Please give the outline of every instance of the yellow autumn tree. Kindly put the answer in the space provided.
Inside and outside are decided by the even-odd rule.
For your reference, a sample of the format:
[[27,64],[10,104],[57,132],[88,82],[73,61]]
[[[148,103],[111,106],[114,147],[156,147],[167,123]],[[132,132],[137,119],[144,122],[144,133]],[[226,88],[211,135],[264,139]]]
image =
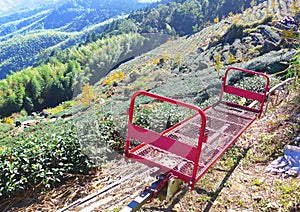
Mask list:
[[239,14],[236,14],[233,18],[233,23],[236,24],[239,22],[240,18]]
[[159,63],[159,59],[154,59],[153,62],[153,63],[156,67]]
[[279,4],[275,1],[274,0],[271,4],[272,8],[273,8]]
[[282,32],[281,38],[284,39],[297,41],[298,36],[297,35],[295,31],[293,30],[282,30],[281,34]]
[[119,72],[119,77],[120,81],[122,79],[124,79],[125,75],[123,71],[121,69]]
[[82,88],[82,94],[81,101],[80,101],[82,105],[85,105],[83,106],[88,107],[95,97],[95,94],[93,88],[89,84],[85,84]]
[[214,22],[215,24],[219,23],[219,18],[218,15],[215,19],[214,17]]
[[228,64],[233,64],[235,61],[235,56],[231,53],[229,51]]
[[221,60],[221,53],[220,52],[214,57],[215,61],[215,69],[216,67],[218,78],[220,75],[220,69],[222,68],[223,64],[223,62]]
[[270,13],[270,11],[267,7],[265,10],[265,16],[268,16]]
[[251,14],[251,9],[247,8],[245,11],[245,16],[249,16],[250,12]]
[[12,125],[14,121],[13,118],[9,117],[5,117],[7,118],[4,118],[4,122],[9,125]]
[[290,7],[294,14],[296,15],[299,9],[299,5],[298,4],[300,3],[296,2],[294,2],[290,5],[292,6]]
[[116,73],[110,74],[110,75],[106,77],[105,82],[106,85],[112,85],[114,82],[119,81],[123,79],[124,79],[125,76],[123,71],[121,70],[118,72],[114,72]]

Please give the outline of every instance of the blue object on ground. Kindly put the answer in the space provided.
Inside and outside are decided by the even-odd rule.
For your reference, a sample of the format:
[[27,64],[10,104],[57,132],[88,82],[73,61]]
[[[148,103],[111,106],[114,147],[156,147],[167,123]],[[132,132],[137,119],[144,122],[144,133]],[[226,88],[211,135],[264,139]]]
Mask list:
[[284,156],[280,157],[271,163],[266,169],[269,172],[282,174],[286,174],[292,176],[298,176],[300,173],[300,147],[289,145],[287,145]]

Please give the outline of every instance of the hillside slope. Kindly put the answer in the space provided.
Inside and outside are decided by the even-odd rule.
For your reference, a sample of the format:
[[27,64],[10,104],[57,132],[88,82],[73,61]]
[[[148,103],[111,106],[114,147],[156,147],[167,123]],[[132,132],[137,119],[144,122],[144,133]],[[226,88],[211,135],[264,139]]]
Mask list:
[[[117,87],[113,88],[116,99],[129,98],[136,89],[145,89],[160,94],[195,104],[203,103],[208,100],[207,105],[217,96],[221,82],[220,77],[227,66],[234,66],[269,73],[279,72],[287,68],[287,62],[296,55],[298,51],[290,47],[290,43],[281,37],[281,26],[276,24],[287,15],[292,15],[293,11],[287,9],[294,1],[287,2],[283,1],[271,10],[271,6],[274,1],[271,0],[248,9],[241,14],[221,20],[219,23],[211,25],[192,35],[174,38],[157,48],[118,67],[125,72],[126,78]],[[221,65],[218,69],[216,65],[218,58]],[[134,75],[136,79],[133,82],[131,75]],[[268,15],[273,13],[273,17]],[[273,42],[275,38],[277,42]]]
[[[37,210],[41,208],[56,210],[74,201],[100,189],[104,186],[132,173],[132,169],[140,171],[143,167],[133,165],[120,158],[124,147],[124,141],[127,129],[127,118],[126,113],[131,95],[137,90],[142,89],[186,102],[194,104],[203,108],[217,99],[220,89],[221,82],[220,78],[227,66],[235,66],[265,72],[271,76],[273,72],[285,71],[289,62],[300,51],[295,48],[291,48],[290,42],[280,35],[284,26],[277,24],[287,15],[294,15],[289,6],[298,1],[278,1],[271,0],[253,7],[241,14],[221,20],[192,35],[172,38],[164,44],[148,52],[123,63],[97,82],[93,90],[94,94],[87,107],[82,104],[83,95],[78,97],[71,107],[60,107],[59,111],[45,118],[35,117],[25,117],[37,121],[33,124],[28,124],[17,127],[9,125],[0,141],[5,143],[11,139],[21,140],[25,142],[28,137],[48,130],[55,139],[59,140],[62,134],[66,136],[66,131],[57,132],[59,128],[69,124],[75,124],[73,129],[85,152],[95,163],[100,164],[112,160],[106,165],[100,165],[101,169],[94,177],[88,176],[63,174],[66,180],[70,176],[68,183],[63,181],[59,189],[49,189],[47,194],[35,193],[29,190],[24,200],[17,199],[13,203],[10,198],[2,202],[2,206],[9,209],[20,210],[27,206],[29,210]],[[220,207],[224,210],[256,210],[287,209],[299,200],[299,181],[291,179],[279,179],[275,176],[271,177],[261,173],[268,162],[283,154],[283,146],[291,141],[299,132],[299,120],[294,118],[299,112],[299,106],[298,89],[290,99],[286,102],[252,126],[239,141],[212,170],[198,183],[194,192],[187,192],[187,188],[171,203],[167,203],[158,201],[144,207],[143,210],[150,211],[174,210],[181,211],[200,211],[207,208],[217,212]],[[116,200],[110,209],[114,211],[116,206],[128,193],[133,194],[143,186],[148,178],[138,175],[136,181],[130,181],[130,189],[119,189],[125,193],[114,192],[110,200]],[[151,102],[141,99],[138,104],[151,107]],[[282,79],[272,77],[271,86]],[[167,115],[178,115],[173,111],[166,111]],[[274,15],[273,19],[269,18],[271,8]],[[228,180],[234,170],[238,173]],[[43,143],[43,138],[34,138]],[[103,211],[103,207],[94,210]],[[242,177],[247,177],[246,183]],[[254,146],[247,146],[250,142]],[[275,188],[277,193],[272,194]],[[134,182],[138,182],[135,188]],[[140,121],[144,120],[142,115]],[[116,197],[121,199],[112,199]],[[258,136],[254,135],[259,132]]]
[[[294,145],[292,138],[300,133],[299,125],[300,119],[296,116],[300,114],[299,102],[299,93],[295,90],[274,107],[270,103],[268,112],[253,124],[247,130],[219,161],[202,178],[197,184],[194,191],[189,191],[188,187],[184,187],[171,202],[156,200],[143,206],[141,211],[217,211],[225,211],[232,210],[236,211],[249,210],[253,211],[272,210],[299,211],[300,186],[299,178],[287,177],[283,178],[279,175],[271,175],[265,171],[268,164],[283,154],[284,146],[288,144]],[[98,172],[90,176],[76,175],[66,175],[65,182],[59,188],[49,189],[45,192],[35,192],[29,191],[22,198],[6,199],[0,206],[5,208],[5,211],[23,211],[25,207],[27,211],[35,211],[40,209],[57,210],[67,207],[73,211],[85,210],[92,211],[118,211],[124,207],[133,199],[148,185],[155,180],[151,175],[151,169],[139,163],[125,160],[123,156],[109,152],[111,156]],[[125,179],[123,183],[115,189],[97,197],[97,193],[105,188]],[[71,207],[77,199],[81,201],[89,195],[96,195],[92,199],[82,204]],[[88,118],[82,114],[81,118]]]
[[[44,107],[52,107],[64,100],[70,99],[71,94],[77,95],[83,84],[88,83],[94,84],[101,77],[106,74],[126,60],[131,59],[150,49],[151,46],[159,45],[164,41],[163,37],[169,36],[178,30],[185,34],[202,29],[205,21],[211,19],[210,11],[217,7],[220,12],[222,8],[228,12],[230,1],[219,2],[215,0],[209,1],[209,7],[203,1],[200,5],[196,0],[178,1],[165,5],[160,5],[154,9],[148,8],[134,13],[127,18],[112,22],[104,33],[98,34],[94,32],[89,34],[83,32],[95,31],[99,27],[104,27],[104,23],[98,24],[76,34],[68,32],[61,33],[54,31],[50,33],[44,32],[36,32],[21,36],[16,36],[14,42],[6,41],[1,47],[1,65],[7,69],[19,66],[26,68],[26,64],[34,64],[33,68],[29,67],[17,74],[11,74],[7,79],[0,82],[0,88],[3,95],[0,99],[0,116],[8,116],[13,113],[24,110],[29,113],[35,110],[40,110]],[[197,53],[192,57],[188,58],[182,50],[180,44],[177,54],[173,54],[174,49],[166,49],[160,52],[167,52],[153,59],[163,62],[167,69],[171,69],[172,73],[183,68],[181,63],[183,59],[188,62],[199,60],[199,53],[207,54],[202,51],[207,50],[209,57],[204,59],[201,63],[201,69],[213,64],[215,57],[211,52],[215,51],[214,47],[220,47],[215,43],[230,25],[224,22],[220,23],[216,23],[217,28],[209,28],[208,32],[215,29],[219,37],[214,36],[207,40],[200,37],[201,45],[197,40],[199,33],[194,37],[192,33],[188,36],[195,38],[187,42],[193,42],[194,47],[191,53]],[[132,35],[129,36],[144,37],[140,49],[132,49],[137,45],[127,42],[116,43],[116,35],[125,36],[126,32]],[[224,51],[225,60],[232,58],[230,63],[241,60],[239,51],[233,49],[232,53],[228,54],[228,45]],[[235,24],[231,27],[233,32],[252,27]],[[55,71],[53,83],[46,82],[47,77],[40,75],[49,75]],[[85,38],[85,42],[62,51],[60,50]],[[51,93],[46,89],[41,90],[40,85],[51,84]],[[251,45],[259,50],[259,46],[265,39],[261,39]],[[183,17],[186,22],[192,21],[195,27],[179,22]],[[196,9],[190,14],[186,12],[195,7]],[[248,5],[249,1],[245,0],[242,5]],[[179,29],[182,25],[186,26],[186,30]],[[266,23],[272,19],[268,18],[262,22]],[[236,5],[233,10],[241,10]],[[204,19],[200,18],[208,12]],[[27,79],[28,75],[35,79]],[[154,19],[160,24],[154,24]],[[190,51],[191,47],[183,49]],[[59,94],[54,96],[53,91]],[[205,31],[200,32],[205,36]],[[179,42],[185,42],[182,38]],[[46,48],[51,45],[55,47]],[[172,39],[177,40],[178,36]],[[210,52],[205,48],[209,47]],[[233,16],[230,12],[228,16]],[[113,41],[113,45],[108,44]],[[108,54],[103,57],[103,53]],[[223,55],[219,55],[223,59]]]

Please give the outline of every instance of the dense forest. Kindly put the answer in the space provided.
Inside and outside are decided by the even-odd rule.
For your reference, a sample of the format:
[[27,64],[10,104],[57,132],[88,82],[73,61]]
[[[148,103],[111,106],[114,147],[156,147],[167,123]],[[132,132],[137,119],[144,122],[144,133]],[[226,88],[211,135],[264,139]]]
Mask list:
[[78,93],[83,85],[91,81],[95,82],[107,74],[110,69],[122,59],[127,59],[123,57],[132,51],[143,45],[145,38],[137,34],[125,34],[116,37],[103,39],[80,47],[75,46],[64,51],[57,51],[54,56],[50,57],[47,63],[34,68],[30,67],[20,72],[13,73],[4,80],[0,81],[0,112],[1,116],[7,116],[14,112],[19,112],[26,109],[27,112],[38,111],[46,107],[50,107],[55,106],[63,101],[71,99],[74,94]]
[[[116,21],[107,27],[105,33],[112,32],[110,33],[122,32],[118,29],[129,31],[135,30],[141,33],[154,33],[158,32],[175,35],[187,35],[196,32],[213,23],[216,16],[220,20],[225,17],[226,17],[231,13],[237,13],[242,11],[246,8],[250,7],[251,3],[251,0],[240,0],[234,1],[225,0],[221,1],[213,0],[207,0],[203,1],[195,0],[176,0],[164,5],[162,4],[154,9],[149,8],[130,13],[128,18]],[[258,3],[263,2],[262,0],[255,2]]]

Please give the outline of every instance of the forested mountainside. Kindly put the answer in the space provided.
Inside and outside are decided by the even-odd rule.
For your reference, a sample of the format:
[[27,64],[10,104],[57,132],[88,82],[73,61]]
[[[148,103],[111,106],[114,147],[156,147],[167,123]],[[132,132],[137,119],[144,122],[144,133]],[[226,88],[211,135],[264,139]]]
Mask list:
[[[58,49],[64,49],[70,46],[78,44],[85,41],[88,35],[94,33],[98,33],[104,30],[105,26],[109,23],[111,18],[117,18],[122,15],[128,14],[132,11],[146,7],[153,8],[157,3],[150,1],[143,3],[137,0],[123,0],[121,5],[118,0],[110,0],[103,2],[96,0],[82,1],[84,0],[71,1],[39,3],[33,7],[33,2],[27,3],[32,9],[27,8],[10,13],[6,13],[0,14],[0,79],[4,78],[8,73],[19,71],[38,62],[42,58],[46,57],[53,48]],[[159,3],[166,3],[170,0],[164,0]],[[8,2],[7,7],[15,2]]]
[[[234,3],[228,0],[220,1],[213,0],[207,1],[201,1],[189,0],[187,1],[177,0],[167,4],[170,0],[160,1],[154,4],[147,3],[140,3],[136,0],[128,0],[122,1],[122,4],[115,0],[105,1],[105,3],[101,3],[97,0],[86,1],[78,0],[76,1],[68,1],[55,4],[46,4],[31,10],[24,10],[10,14],[0,16],[0,79],[5,78],[8,73],[19,71],[26,67],[39,64],[55,50],[61,50],[73,45],[77,45],[91,39],[104,30],[106,31],[100,37],[104,36],[130,32],[149,33],[153,33],[157,32],[172,35],[178,34],[183,35],[190,34],[202,28],[207,24],[213,22],[216,17],[221,18],[227,16],[230,12],[236,13],[250,6],[251,0],[241,0]],[[126,19],[116,20],[111,24],[111,18],[130,13],[130,12],[147,6],[147,8],[133,13]],[[159,7],[151,9],[157,5],[159,3]]]
[[[191,34],[200,30],[212,23],[213,23],[216,18],[220,20],[230,14],[238,13],[251,6],[251,0],[238,0],[234,1],[226,0],[221,1],[213,0],[198,1],[192,0],[177,0],[165,5],[159,5],[156,9],[142,10],[131,13],[126,20],[118,20],[108,27],[107,31],[114,31],[114,29],[123,28],[132,30],[136,30],[141,33],[146,32],[161,32],[174,35],[176,34],[181,36],[184,35]],[[261,0],[254,2],[259,3],[264,2]]]

